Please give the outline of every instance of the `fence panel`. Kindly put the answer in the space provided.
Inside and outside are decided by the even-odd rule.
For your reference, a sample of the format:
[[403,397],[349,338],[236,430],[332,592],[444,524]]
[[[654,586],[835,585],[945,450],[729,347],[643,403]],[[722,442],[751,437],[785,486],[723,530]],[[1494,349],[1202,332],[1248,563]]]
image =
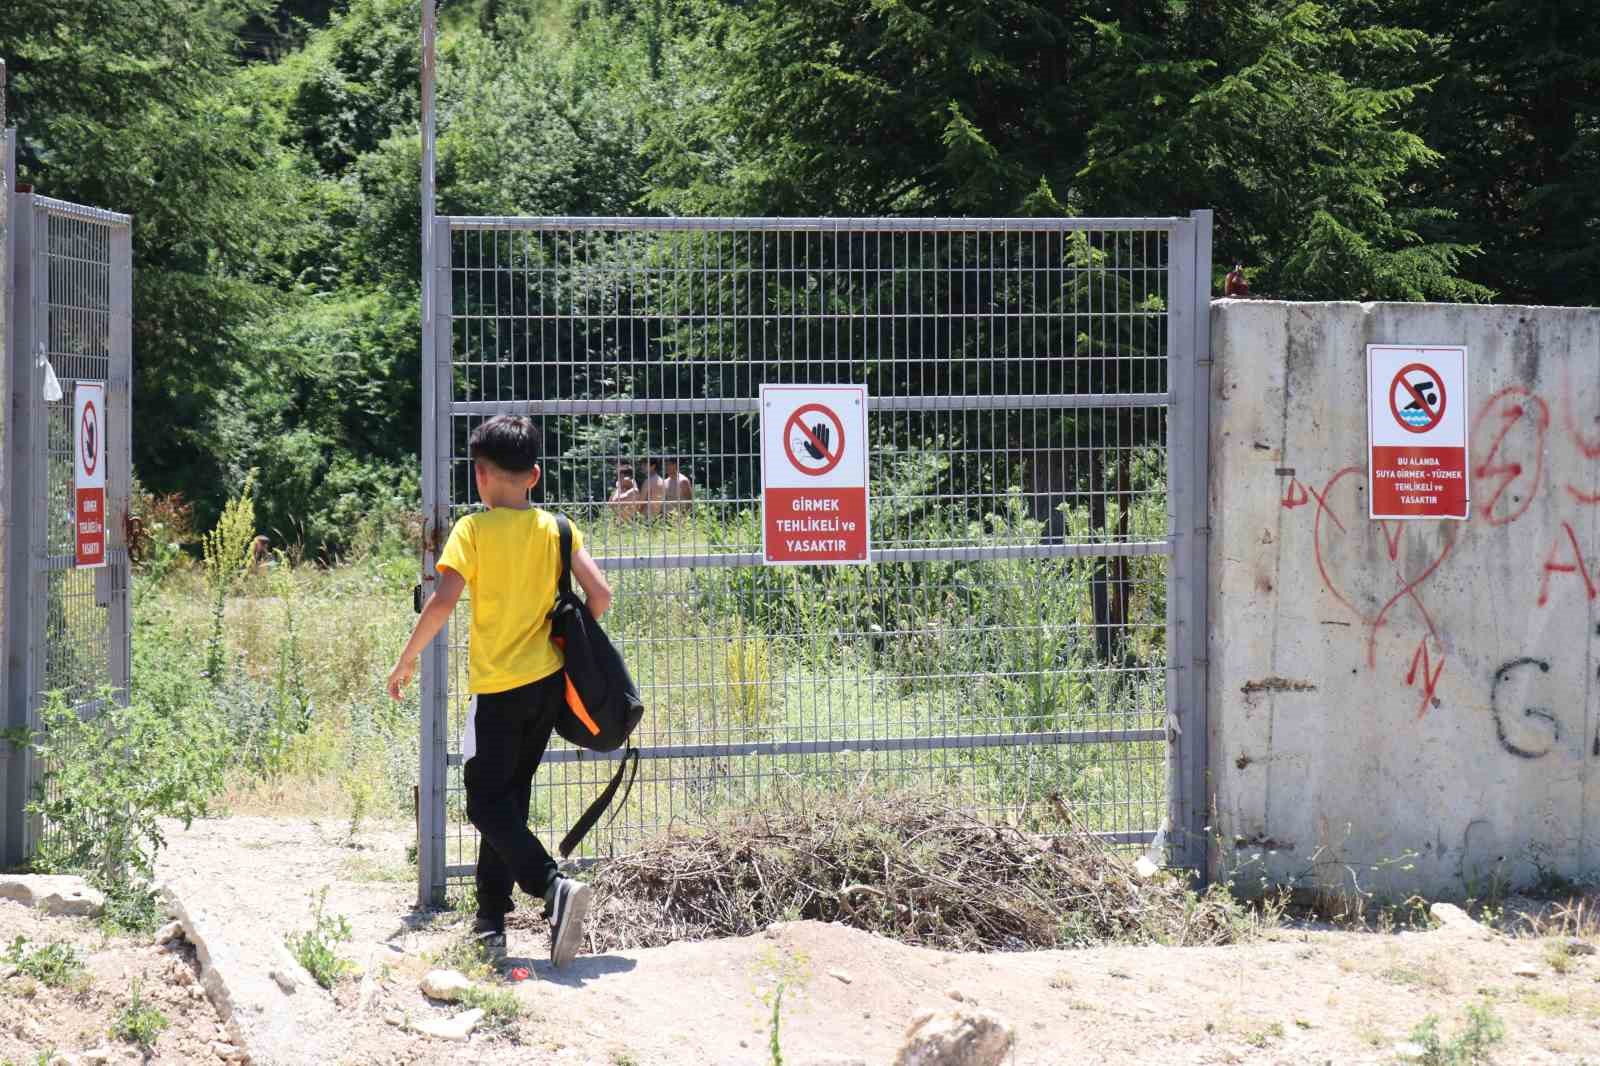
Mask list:
[[[1193,459],[1198,413],[1181,405],[1201,354],[1196,347],[1203,214],[1187,220],[440,219],[434,234],[425,358],[425,494],[434,551],[454,520],[477,505],[466,439],[488,416],[530,414],[543,432],[546,467],[535,502],[573,517],[617,592],[607,623],[640,683],[648,711],[636,739],[645,757],[632,798],[582,849],[588,859],[617,853],[664,829],[772,797],[859,785],[911,789],[1046,833],[1073,824],[1122,846],[1150,845],[1171,818],[1174,838],[1200,828],[1189,765],[1204,745],[1179,745],[1205,687],[1192,684],[1192,578],[1172,566],[1203,532],[1204,467]],[[762,384],[865,384],[869,394],[872,553],[867,567],[762,567],[760,560],[760,462],[756,397]],[[466,718],[466,603],[425,660],[421,897],[437,901],[450,879],[470,876],[478,842],[464,814],[459,737]],[[559,838],[611,774],[612,760],[557,743],[535,781],[531,824],[546,839]],[[632,463],[642,484],[653,461],[660,476],[687,475],[694,498],[658,506],[609,503],[619,464]]]
[[[35,730],[46,693],[58,692],[82,714],[94,714],[108,690],[125,699],[130,680],[130,610],[125,525],[131,481],[131,220],[125,216],[22,192],[12,199],[11,419],[6,435],[7,582],[6,593],[8,726]],[[82,429],[74,423],[74,390],[79,381],[105,383],[104,454],[106,460],[105,567],[77,568],[74,441]],[[14,760],[5,798],[5,863],[18,863],[34,852],[49,827],[23,813],[44,769],[25,754]]]

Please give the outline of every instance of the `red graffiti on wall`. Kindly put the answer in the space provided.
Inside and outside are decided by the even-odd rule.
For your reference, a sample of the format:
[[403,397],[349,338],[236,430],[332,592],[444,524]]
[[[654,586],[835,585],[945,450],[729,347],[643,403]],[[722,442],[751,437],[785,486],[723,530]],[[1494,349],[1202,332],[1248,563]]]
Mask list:
[[[1544,562],[1538,604],[1541,608],[1549,602],[1550,576],[1556,573],[1575,573],[1581,576],[1588,600],[1596,599],[1597,589],[1589,571],[1571,524],[1563,521],[1562,527],[1565,537],[1558,536]],[[1570,546],[1571,556],[1558,562],[1558,554],[1564,551],[1565,546]]]
[[[1484,440],[1485,422],[1493,431],[1493,440],[1482,462],[1472,469],[1473,478],[1490,482],[1491,490],[1487,503],[1479,509],[1479,515],[1492,526],[1509,525],[1526,513],[1538,491],[1543,475],[1545,440],[1550,421],[1548,408],[1544,401],[1522,386],[1509,386],[1499,391],[1487,401],[1474,422],[1473,435],[1475,440]],[[1526,441],[1517,440],[1508,445],[1507,437],[1526,420],[1530,420],[1536,435],[1532,448],[1524,452],[1521,447]],[[1499,508],[1502,500],[1514,486],[1520,490],[1511,494],[1511,505],[1506,509]],[[1531,464],[1532,474],[1524,478]]]
[[[1442,550],[1416,573],[1408,576],[1399,562],[1401,544],[1406,532],[1406,524],[1395,522],[1376,523],[1384,538],[1386,553],[1398,588],[1374,611],[1360,610],[1340,587],[1330,571],[1326,548],[1335,538],[1359,536],[1373,527],[1373,523],[1352,521],[1350,525],[1341,520],[1331,500],[1337,500],[1336,493],[1346,484],[1353,488],[1361,488],[1362,467],[1351,466],[1339,471],[1320,489],[1301,490],[1316,502],[1314,523],[1315,559],[1323,585],[1334,598],[1364,624],[1367,634],[1367,660],[1369,669],[1376,669],[1378,634],[1388,622],[1395,608],[1406,600],[1415,605],[1430,633],[1437,639],[1437,627],[1418,590],[1434,575],[1453,549],[1456,538],[1446,541]],[[1365,518],[1366,505],[1357,499],[1359,517]],[[1300,504],[1290,504],[1290,494],[1280,501],[1287,509]],[[1331,525],[1324,526],[1324,517]]]
[[1416,684],[1420,672],[1423,688],[1417,719],[1421,719],[1427,712],[1430,707],[1437,704],[1436,690],[1445,665],[1445,657],[1442,651],[1436,668],[1430,670],[1431,664],[1427,638],[1423,638],[1418,644],[1412,658],[1410,668],[1405,677],[1405,683],[1408,688]]
[[[1589,465],[1600,459],[1600,428],[1585,432],[1574,410],[1573,389],[1568,381],[1557,404],[1560,434],[1551,435],[1552,405],[1530,388],[1515,384],[1497,391],[1480,407],[1473,421],[1473,521],[1469,523],[1412,523],[1369,520],[1364,467],[1350,466],[1337,471],[1319,489],[1292,477],[1278,501],[1286,511],[1314,505],[1313,532],[1317,570],[1325,591],[1364,626],[1367,669],[1376,670],[1378,637],[1403,606],[1413,607],[1426,632],[1400,663],[1404,686],[1419,690],[1418,720],[1439,704],[1438,691],[1446,663],[1446,642],[1424,598],[1425,588],[1461,545],[1473,543],[1472,530],[1507,527],[1521,520],[1544,491],[1550,500],[1564,499],[1584,507],[1600,506],[1600,485],[1580,486],[1560,477],[1561,455],[1552,465],[1545,456],[1552,446],[1572,448]],[[1549,605],[1553,590],[1581,588],[1587,600],[1600,599],[1600,565],[1586,559],[1572,521],[1562,520],[1547,552],[1531,561],[1539,567],[1538,607]],[[1394,578],[1364,572],[1356,578],[1351,566],[1372,570],[1376,559]],[[1553,579],[1567,576],[1578,579],[1565,585]],[[1384,556],[1376,553],[1380,533]],[[1380,578],[1376,589],[1369,583],[1374,575]]]

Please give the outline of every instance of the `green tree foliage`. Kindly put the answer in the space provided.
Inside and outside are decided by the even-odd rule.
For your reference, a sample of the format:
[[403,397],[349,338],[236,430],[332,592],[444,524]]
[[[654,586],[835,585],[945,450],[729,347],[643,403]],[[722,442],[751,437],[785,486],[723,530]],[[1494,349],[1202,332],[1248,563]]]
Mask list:
[[1414,190],[1415,203],[1448,208],[1454,215],[1441,230],[1457,241],[1482,246],[1484,254],[1464,266],[1465,275],[1497,292],[1502,301],[1579,305],[1600,303],[1600,22],[1594,4],[1579,0],[1520,3],[1510,0],[1472,0],[1445,4],[1412,0],[1389,15],[1431,35],[1434,46],[1420,53],[1415,77],[1430,79],[1434,87],[1407,121],[1442,158],[1437,174]]
[[[1283,297],[1595,302],[1600,286],[1600,31],[1584,2],[1332,0],[446,0],[441,10],[439,208],[452,214],[623,213],[1164,215],[1215,207],[1217,273],[1243,261],[1257,293]],[[247,470],[258,469],[261,530],[318,551],[338,551],[366,510],[414,498],[419,441],[418,0],[14,0],[0,6],[0,53],[11,62],[10,107],[22,130],[22,176],[44,192],[135,214],[137,468],[155,492],[184,491],[207,527]],[[713,340],[685,335],[657,339],[682,357]]]

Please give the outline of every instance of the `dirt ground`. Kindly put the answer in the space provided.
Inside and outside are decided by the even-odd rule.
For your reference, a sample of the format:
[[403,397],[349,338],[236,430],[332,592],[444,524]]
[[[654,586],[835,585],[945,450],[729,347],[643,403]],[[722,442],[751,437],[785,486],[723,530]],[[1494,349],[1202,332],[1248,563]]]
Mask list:
[[[8,950],[19,936],[25,938],[24,952],[30,954],[54,944],[70,944],[84,965],[82,971],[63,986],[53,987],[25,974],[8,976],[0,985],[0,1065],[45,1066],[60,1056],[101,1050],[104,1062],[223,1063],[223,1056],[237,1052],[213,1005],[199,991],[195,950],[182,940],[159,947],[149,939],[107,938],[90,919],[46,918],[13,901],[0,899],[0,946]],[[134,1043],[112,1036],[110,1030],[118,1015],[130,1005],[134,981],[138,982],[141,1000],[166,1018],[167,1025],[147,1054]],[[13,968],[0,961],[0,974]]]
[[[335,987],[336,1025],[309,1026],[298,1036],[308,1061],[332,1063],[557,1063],[650,1066],[769,1064],[774,995],[782,984],[779,1036],[784,1066],[890,1064],[909,1020],[922,1009],[976,1007],[997,1012],[1017,1028],[1016,1064],[1115,1063],[1377,1064],[1403,1061],[1413,1028],[1433,1014],[1446,1041],[1465,1027],[1467,1007],[1487,1004],[1506,1030],[1491,1059],[1499,1064],[1600,1063],[1600,956],[1557,954],[1546,941],[1500,937],[1480,927],[1386,934],[1281,928],[1247,945],[1222,948],[1123,947],[1014,954],[960,955],[912,948],[844,927],[809,922],[785,923],[753,937],[585,957],[564,973],[550,970],[543,933],[513,928],[510,964],[528,966],[532,979],[507,984],[526,1008],[520,1023],[461,1044],[429,1039],[404,1027],[427,1017],[446,1018],[458,1008],[428,1003],[417,982],[462,936],[455,916],[417,914],[404,831],[366,832],[353,847],[341,827],[298,820],[233,817],[173,833],[160,873],[186,899],[202,896],[212,912],[229,914],[228,935],[266,951],[287,934],[310,926],[312,896],[326,887],[326,912],[349,918],[355,936],[339,950],[372,979],[364,1008],[359,973]],[[82,993],[20,988],[16,978],[1,984],[0,1062],[32,1063],[46,1045],[76,1050],[100,1044],[133,976],[140,976],[175,1022],[146,1062],[218,1062],[216,1013],[185,991],[193,965],[190,951],[103,939],[82,920],[39,919],[15,904],[0,902],[0,936],[75,940],[88,953],[92,982]]]

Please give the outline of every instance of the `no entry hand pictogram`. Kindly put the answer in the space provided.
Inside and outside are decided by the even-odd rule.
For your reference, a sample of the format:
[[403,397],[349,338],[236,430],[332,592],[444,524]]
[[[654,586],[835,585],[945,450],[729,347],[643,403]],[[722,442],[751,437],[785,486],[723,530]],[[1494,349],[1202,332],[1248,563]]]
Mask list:
[[98,416],[94,405],[92,401],[85,403],[81,421],[81,454],[85,475],[93,475],[97,467],[98,457],[98,445],[97,434]]
[[1433,368],[1421,363],[1411,363],[1401,369],[1395,376],[1390,387],[1390,409],[1398,424],[1407,431],[1418,434],[1427,433],[1439,425],[1445,412],[1447,399],[1441,376]]
[[[811,403],[797,408],[789,417],[783,433],[784,451],[791,464],[804,474],[815,476],[826,474],[837,466],[845,454],[845,438],[843,422],[837,414],[823,404]],[[807,416],[814,416],[807,425]]]

